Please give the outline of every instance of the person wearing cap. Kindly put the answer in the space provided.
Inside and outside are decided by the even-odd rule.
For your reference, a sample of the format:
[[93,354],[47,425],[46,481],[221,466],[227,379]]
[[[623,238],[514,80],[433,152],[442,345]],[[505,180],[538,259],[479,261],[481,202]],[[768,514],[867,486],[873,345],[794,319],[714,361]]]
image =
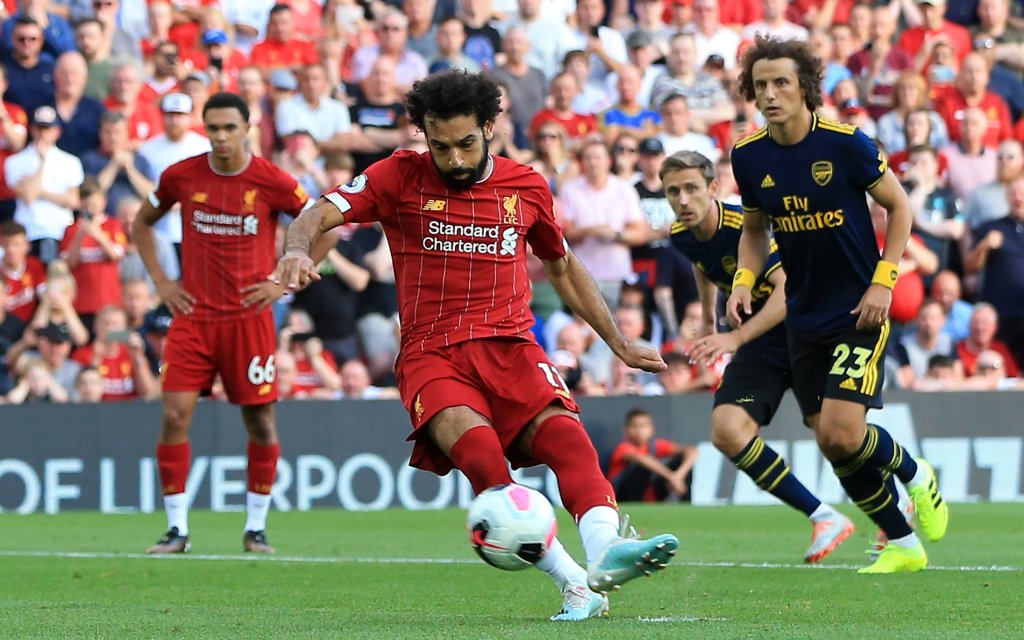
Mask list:
[[299,39],[295,36],[294,19],[290,7],[286,4],[277,4],[272,7],[269,13],[265,39],[254,46],[250,56],[251,63],[266,73],[283,68],[293,68],[317,63],[318,57],[314,44],[309,41]]
[[[42,327],[34,330],[34,340],[25,340],[21,348],[15,347],[8,354],[9,365],[12,370],[18,370],[28,361],[41,360],[56,383],[68,393],[73,390],[76,377],[81,369],[81,364],[70,358],[73,345],[68,326],[50,322]],[[29,344],[35,347],[28,350]]]
[[[159,182],[159,178],[166,168],[184,159],[205,153],[211,150],[210,139],[191,129],[193,106],[191,98],[183,93],[172,93],[165,95],[161,103],[164,129],[162,133],[146,141],[139,149],[139,154],[149,163],[152,173],[149,177],[154,182]],[[178,213],[172,212],[162,218],[156,227],[157,231],[164,234],[179,249],[182,238],[181,219]]]
[[972,48],[972,42],[969,31],[964,27],[945,18],[946,0],[915,0],[922,15],[923,24],[909,28],[903,31],[897,41],[897,46],[905,50],[915,58],[915,65],[918,70],[925,71],[935,43],[942,42],[949,44],[952,48],[957,61],[962,61]]
[[57,60],[54,71],[55,92],[53,103],[61,122],[61,135],[57,142],[57,147],[70,154],[79,157],[86,152],[99,146],[98,134],[100,117],[106,110],[105,106],[97,100],[84,95],[86,85],[88,78],[88,67],[85,58],[77,50],[62,54]]
[[281,138],[295,131],[303,130],[310,133],[323,153],[348,150],[350,143],[346,136],[352,129],[351,117],[348,107],[339,101],[327,95],[327,74],[321,63],[307,65],[301,72],[299,82],[299,93],[281,102],[277,107],[274,114],[277,133]]
[[237,92],[237,82],[239,71],[249,63],[245,54],[233,46],[227,33],[219,29],[210,29],[204,32],[201,42],[205,51],[204,59],[198,61],[197,68],[210,75],[213,87],[217,90]]
[[641,140],[638,147],[639,155],[637,166],[641,177],[633,184],[640,198],[641,207],[648,224],[653,232],[653,236],[647,243],[632,247],[633,271],[646,279],[642,283],[654,287],[660,253],[667,249],[667,238],[675,217],[665,197],[665,191],[658,171],[665,156],[664,146],[658,137],[649,137]]
[[15,220],[24,226],[32,246],[32,254],[46,264],[58,257],[59,243],[66,229],[73,222],[73,210],[79,206],[78,188],[85,176],[80,160],[55,146],[61,134],[61,123],[56,110],[49,106],[41,106],[34,111],[30,131],[32,142],[25,149],[5,159],[5,174],[16,195]]

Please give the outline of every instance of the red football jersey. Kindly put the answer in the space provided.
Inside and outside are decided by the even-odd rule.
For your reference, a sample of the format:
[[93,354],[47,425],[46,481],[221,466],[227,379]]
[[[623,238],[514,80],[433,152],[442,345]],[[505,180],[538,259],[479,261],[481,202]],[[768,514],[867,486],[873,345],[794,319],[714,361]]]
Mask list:
[[212,169],[207,153],[175,163],[163,173],[150,200],[154,207],[166,211],[176,203],[181,203],[182,231],[182,287],[196,298],[192,317],[198,320],[233,319],[257,314],[254,308],[243,307],[241,289],[264,280],[274,269],[276,258],[274,239],[278,213],[283,212],[297,216],[308,200],[306,193],[291,176],[264,158],[252,157],[248,165],[237,174],[223,175]]
[[0,274],[5,278],[7,285],[7,311],[27,323],[31,320],[39,301],[39,296],[44,292],[47,275],[45,266],[36,258],[28,255],[25,265],[18,271],[11,271],[4,264],[0,262]]
[[402,348],[423,351],[477,338],[525,335],[533,323],[524,237],[539,258],[552,261],[565,255],[566,247],[560,228],[554,218],[551,192],[544,178],[528,167],[495,156],[492,174],[468,190],[451,189],[441,178],[428,152],[400,151],[373,165],[349,183],[331,190],[323,196],[339,208],[348,223],[382,222],[393,257],[402,329]]
[[[106,402],[117,402],[133,400],[136,396],[134,373],[134,367],[131,355],[126,345],[118,344],[115,353],[102,359],[97,366],[103,380],[104,394],[102,400]],[[79,348],[72,354],[72,359],[84,366],[92,366],[94,362],[94,345],[90,344]]]
[[[121,283],[119,273],[119,259],[115,260],[109,259],[106,253],[95,238],[87,235],[82,240],[80,246],[80,263],[72,272],[77,285],[77,294],[74,301],[75,310],[82,314],[93,314],[103,307],[122,304]],[[109,240],[120,247],[122,257],[127,244],[127,239],[120,222],[115,218],[107,218],[101,225],[102,230]],[[68,251],[81,226],[81,221],[77,221],[66,229],[61,245],[62,254]]]

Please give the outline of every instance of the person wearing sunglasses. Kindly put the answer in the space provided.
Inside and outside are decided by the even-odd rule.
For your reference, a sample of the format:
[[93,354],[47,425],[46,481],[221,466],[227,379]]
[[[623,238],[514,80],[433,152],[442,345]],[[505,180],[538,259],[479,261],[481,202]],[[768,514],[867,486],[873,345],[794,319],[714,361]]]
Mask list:
[[[7,71],[9,88],[3,97],[8,101],[20,105],[28,113],[52,100],[54,89],[53,78],[54,58],[51,54],[43,52],[43,29],[33,18],[23,15],[9,20],[4,24],[4,32],[11,25],[11,35],[14,45],[12,49],[3,51],[2,61]],[[3,41],[10,42],[10,38]]]
[[49,10],[50,0],[22,0],[19,4],[20,10],[4,23],[0,35],[0,47],[5,62],[19,43],[14,33],[21,19],[25,18],[33,20],[42,31],[40,38],[42,52],[55,58],[65,52],[75,49],[75,41],[73,29],[67,20]]

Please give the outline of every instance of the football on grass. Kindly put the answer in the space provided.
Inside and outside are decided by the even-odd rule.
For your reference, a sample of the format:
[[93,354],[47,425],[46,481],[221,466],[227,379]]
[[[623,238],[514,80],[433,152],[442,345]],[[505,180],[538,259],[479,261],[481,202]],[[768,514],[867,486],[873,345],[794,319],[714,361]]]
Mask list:
[[544,555],[557,532],[557,523],[552,505],[542,493],[515,483],[490,487],[478,495],[470,505],[468,513],[467,530],[473,548],[482,559],[490,565],[503,570],[514,571],[525,569],[540,560]]

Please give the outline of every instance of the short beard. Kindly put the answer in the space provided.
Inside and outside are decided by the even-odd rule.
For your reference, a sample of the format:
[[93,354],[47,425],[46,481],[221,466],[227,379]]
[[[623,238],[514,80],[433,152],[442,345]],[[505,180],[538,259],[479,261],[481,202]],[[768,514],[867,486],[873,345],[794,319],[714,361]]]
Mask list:
[[490,158],[489,153],[489,142],[485,137],[482,142],[483,148],[483,156],[481,162],[475,167],[471,169],[460,169],[457,176],[448,171],[441,169],[433,155],[431,157],[440,176],[447,185],[453,188],[461,190],[467,190],[472,188],[484,175],[487,169]]

